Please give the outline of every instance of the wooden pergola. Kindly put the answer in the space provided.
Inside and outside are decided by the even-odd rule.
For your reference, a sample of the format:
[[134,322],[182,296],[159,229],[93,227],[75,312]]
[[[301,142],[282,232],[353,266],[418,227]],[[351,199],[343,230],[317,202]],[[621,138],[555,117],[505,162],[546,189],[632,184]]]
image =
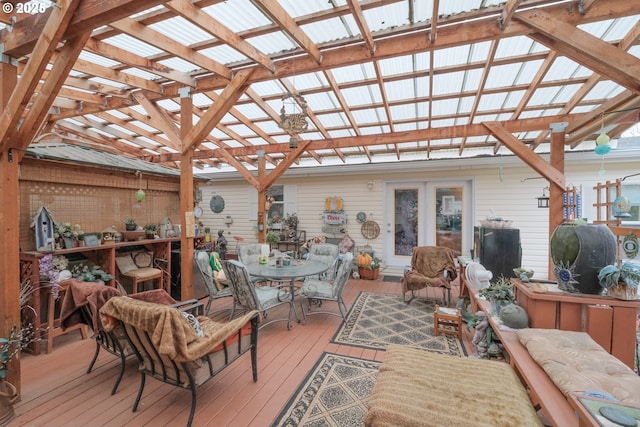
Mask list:
[[[19,164],[29,145],[64,141],[176,167],[181,171],[180,211],[193,211],[193,168],[231,166],[258,190],[258,212],[265,213],[265,191],[289,168],[301,163],[346,162],[353,156],[374,163],[379,156],[393,156],[399,161],[417,154],[429,156],[451,151],[461,157],[488,149],[496,155],[506,148],[550,182],[550,230],[561,222],[565,150],[578,149],[585,140],[592,141],[605,125],[613,138],[640,121],[640,58],[628,52],[640,44],[640,3],[636,0],[578,0],[561,3],[547,0],[509,0],[499,5],[489,6],[447,15],[440,14],[441,2],[433,0],[430,19],[419,21],[412,0],[347,0],[345,6],[329,5],[325,9],[295,17],[276,0],[252,0],[251,4],[269,23],[235,31],[205,10],[225,2],[221,0],[112,0],[57,0],[55,5],[33,15],[0,14],[2,51],[0,99],[0,189],[2,208],[0,275],[0,336],[6,336],[12,325],[19,324]],[[331,107],[309,107],[305,115],[311,129],[301,134],[297,147],[291,145],[276,107],[284,97],[331,97]],[[451,75],[478,76],[478,84],[451,94],[431,90],[398,99],[389,88],[405,80],[437,87],[439,77]],[[534,63],[537,69],[529,82],[490,86],[491,76],[499,68]],[[316,43],[307,29],[320,24],[330,29],[335,21],[353,20],[359,34]],[[435,58],[442,50],[481,45],[487,48],[486,60],[470,59],[455,65],[439,65]],[[391,6],[407,7],[408,23],[390,28],[372,28],[370,15]],[[609,41],[582,28],[596,24],[610,30],[612,20],[637,17],[624,36]],[[207,32],[211,38],[187,45],[177,40],[182,28],[177,23],[171,35],[160,25],[170,20]],[[545,78],[562,57],[589,71],[557,81]],[[250,40],[276,35],[287,38],[295,47],[277,52],[263,52]],[[521,38],[546,48],[510,55],[497,53],[503,41]],[[544,108],[534,104],[536,94],[565,87],[576,88],[567,99],[547,99]],[[363,106],[349,101],[349,91],[377,90],[376,101]],[[351,81],[336,78],[348,67],[368,67],[373,76]],[[152,46],[161,53],[145,56],[125,42],[120,46],[112,41],[118,37]],[[427,65],[392,71],[394,59],[428,58]],[[183,298],[193,296],[190,262],[182,262]],[[483,96],[518,96],[515,105],[505,102],[490,108],[481,106]],[[221,47],[230,47],[244,59],[228,62],[209,52]],[[459,103],[471,98],[470,107],[444,114],[437,111],[438,103]],[[296,88],[296,76],[315,75],[323,84],[303,89]],[[597,98],[587,96],[604,82],[617,88]],[[186,61],[196,68],[190,72],[166,65],[166,60]],[[372,108],[380,112],[376,122],[357,118]],[[254,88],[276,83],[281,92],[262,93]],[[404,109],[426,112],[400,117],[396,111]],[[182,251],[183,260],[191,260],[193,249]],[[549,163],[535,150],[551,153]],[[193,248],[183,236],[182,248]],[[342,118],[336,122],[327,119],[334,114]],[[195,101],[208,100],[207,106]]]

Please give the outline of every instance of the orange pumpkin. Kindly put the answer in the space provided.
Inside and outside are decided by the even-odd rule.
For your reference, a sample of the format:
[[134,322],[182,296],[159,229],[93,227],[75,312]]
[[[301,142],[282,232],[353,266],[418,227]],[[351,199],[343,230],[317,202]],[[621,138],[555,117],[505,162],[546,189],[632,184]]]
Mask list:
[[372,257],[368,253],[362,252],[356,257],[356,262],[358,266],[367,267],[371,264],[372,260]]

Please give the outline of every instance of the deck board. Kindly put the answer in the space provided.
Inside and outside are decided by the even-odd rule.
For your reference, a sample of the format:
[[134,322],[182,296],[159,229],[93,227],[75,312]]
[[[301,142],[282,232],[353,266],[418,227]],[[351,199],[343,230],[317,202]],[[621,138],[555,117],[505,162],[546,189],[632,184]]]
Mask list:
[[[55,338],[53,353],[35,356],[27,354],[22,356],[22,400],[14,405],[17,416],[8,426],[106,426],[185,425],[191,402],[190,392],[148,378],[138,412],[133,413],[132,408],[139,385],[139,377],[134,357],[128,360],[125,374],[115,395],[111,396],[110,392],[119,369],[119,359],[102,351],[92,371],[87,375],[86,370],[95,350],[95,343],[90,339],[82,340],[79,334],[73,333]],[[337,344],[330,342],[341,322],[340,317],[323,314],[308,316],[306,323],[294,325],[291,331],[286,329],[286,322],[276,322],[260,330],[258,346],[258,382],[252,382],[249,353],[243,356],[199,389],[194,425],[203,426],[232,426],[263,427],[271,424],[276,418],[324,351],[383,361],[384,351]],[[382,277],[375,281],[350,279],[344,293],[345,302],[349,308],[361,291],[401,293],[400,283],[383,282]],[[282,306],[269,314],[270,318],[287,317],[287,306]],[[231,299],[215,301],[211,311],[230,305]],[[339,313],[336,303],[325,303],[323,309]],[[217,320],[227,319],[229,312],[217,312],[211,315]],[[469,334],[465,333],[465,345],[469,347]],[[300,303],[296,299],[297,308],[300,313]],[[433,290],[428,296],[435,297]]]

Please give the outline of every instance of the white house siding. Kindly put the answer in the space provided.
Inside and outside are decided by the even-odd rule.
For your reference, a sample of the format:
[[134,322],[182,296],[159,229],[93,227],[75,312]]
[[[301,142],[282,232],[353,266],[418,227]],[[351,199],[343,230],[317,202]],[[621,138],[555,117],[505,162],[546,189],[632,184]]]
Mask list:
[[[431,163],[422,168],[397,163],[397,167],[382,165],[378,171],[372,164],[365,172],[362,168],[343,166],[330,174],[322,173],[320,167],[295,176],[284,176],[275,183],[288,185],[295,184],[297,188],[297,212],[300,230],[306,230],[307,238],[322,234],[322,215],[326,198],[335,196],[343,199],[348,221],[345,229],[355,241],[357,246],[370,244],[379,256],[383,255],[384,223],[384,182],[410,180],[472,180],[475,193],[472,206],[475,225],[480,225],[481,221],[492,214],[512,221],[513,227],[520,229],[522,252],[522,265],[535,271],[535,278],[548,279],[549,238],[548,221],[548,209],[537,209],[537,199],[548,184],[545,179],[529,179],[540,176],[520,160],[506,157],[502,163],[497,163],[493,159],[491,165],[467,164],[463,161],[446,163],[447,169],[432,168]],[[210,226],[214,235],[218,229],[224,229],[231,251],[236,247],[232,236],[243,236],[245,243],[256,242],[255,221],[249,219],[251,199],[249,185],[240,177],[226,176],[218,181],[213,175],[213,184],[202,186],[204,214],[201,219],[205,226]],[[582,186],[583,216],[592,221],[595,217],[595,192],[592,188],[599,182],[611,181],[640,171],[640,158],[605,162],[606,174],[599,175],[600,162],[587,157],[587,160],[573,161],[567,159],[565,171],[567,185]],[[361,211],[380,224],[381,232],[377,239],[367,240],[362,236],[356,214]],[[208,208],[209,201],[215,193],[225,199],[225,210],[217,215]],[[387,273],[400,274],[404,266],[389,266]],[[233,218],[233,224],[228,228],[223,221],[228,214]],[[640,177],[635,177],[624,183],[640,183]],[[368,181],[373,181],[373,189],[367,186]]]

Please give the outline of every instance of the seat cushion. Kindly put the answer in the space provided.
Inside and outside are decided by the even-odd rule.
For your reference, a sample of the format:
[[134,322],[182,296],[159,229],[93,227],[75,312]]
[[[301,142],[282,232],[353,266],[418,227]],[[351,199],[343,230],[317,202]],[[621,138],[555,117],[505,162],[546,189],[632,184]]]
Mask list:
[[162,270],[155,268],[138,268],[123,274],[128,277],[138,279],[138,280],[145,279],[149,279],[153,278],[160,277],[162,273]]
[[300,294],[307,297],[313,297],[332,298],[333,296],[334,287],[331,282],[321,280],[311,279],[307,279],[304,283],[300,290]]

